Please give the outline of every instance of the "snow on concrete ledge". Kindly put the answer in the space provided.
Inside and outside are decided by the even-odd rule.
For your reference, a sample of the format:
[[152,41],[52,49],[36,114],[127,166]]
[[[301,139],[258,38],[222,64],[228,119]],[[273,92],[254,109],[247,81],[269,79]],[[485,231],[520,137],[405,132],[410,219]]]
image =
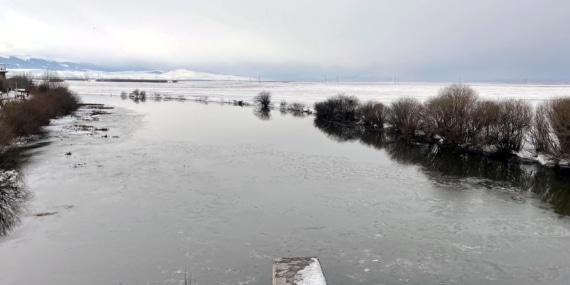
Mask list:
[[326,280],[321,268],[320,262],[314,257],[297,257],[293,258],[283,258],[275,259],[273,263],[273,285],[326,285]]

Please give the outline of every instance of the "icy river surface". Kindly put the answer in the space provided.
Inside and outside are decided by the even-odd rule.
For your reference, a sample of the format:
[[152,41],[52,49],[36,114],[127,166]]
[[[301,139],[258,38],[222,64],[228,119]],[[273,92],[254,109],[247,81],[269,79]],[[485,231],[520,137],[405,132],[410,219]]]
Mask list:
[[28,202],[27,215],[17,229],[0,240],[0,284],[183,284],[185,270],[193,284],[271,284],[271,261],[275,258],[314,256],[320,258],[328,284],[570,284],[570,182],[566,173],[529,165],[502,163],[484,158],[432,154],[429,150],[384,141],[375,133],[366,133],[315,123],[313,116],[297,117],[272,110],[269,117],[255,116],[253,108],[225,104],[171,101],[136,103],[117,97],[83,94],[82,101],[116,106],[108,115],[100,115],[98,121],[77,122],[110,130],[89,135],[53,131],[43,140],[51,144],[36,149],[23,169],[26,185],[34,195]]

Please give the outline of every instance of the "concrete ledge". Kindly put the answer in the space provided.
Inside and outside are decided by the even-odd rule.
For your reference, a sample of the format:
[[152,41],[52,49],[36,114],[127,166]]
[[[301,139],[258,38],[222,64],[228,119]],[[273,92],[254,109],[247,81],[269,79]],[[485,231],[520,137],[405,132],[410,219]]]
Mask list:
[[313,257],[297,257],[293,258],[283,258],[275,259],[273,263],[273,285],[326,285],[326,280],[319,262],[317,258]]

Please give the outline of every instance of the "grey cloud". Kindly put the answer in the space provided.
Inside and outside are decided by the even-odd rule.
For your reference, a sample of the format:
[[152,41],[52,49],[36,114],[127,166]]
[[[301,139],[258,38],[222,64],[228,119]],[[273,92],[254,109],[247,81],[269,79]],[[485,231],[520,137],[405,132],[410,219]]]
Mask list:
[[44,3],[23,0],[12,1],[0,10],[0,24],[11,31],[0,38],[0,54],[22,54],[117,65],[145,65],[155,68],[195,68],[222,73],[257,74],[276,79],[289,80],[317,80],[325,74],[344,74],[345,78],[383,80],[397,76],[418,80],[451,80],[461,76],[477,80],[509,80],[518,78],[570,80],[565,72],[570,60],[566,53],[570,46],[570,40],[565,31],[570,24],[570,2],[558,0],[546,1],[531,0],[513,1],[455,1],[451,0],[431,1],[297,1],[131,1],[95,1],[87,2],[54,0]]

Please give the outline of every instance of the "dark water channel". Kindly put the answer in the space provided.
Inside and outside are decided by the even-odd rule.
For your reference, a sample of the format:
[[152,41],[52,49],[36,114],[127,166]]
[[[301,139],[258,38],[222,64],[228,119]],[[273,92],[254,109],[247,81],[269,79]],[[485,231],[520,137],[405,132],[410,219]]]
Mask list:
[[570,284],[570,182],[568,172],[535,166],[499,162],[486,158],[439,153],[426,146],[413,146],[387,141],[381,133],[343,128],[273,111],[269,114],[256,114],[252,108],[190,102],[148,102],[136,104],[116,98],[86,96],[83,100],[119,106],[112,113],[90,123],[99,128],[108,128],[107,137],[96,135],[53,134],[40,142],[50,144],[35,150],[23,168],[27,189],[34,195],[28,202],[28,212],[19,228],[0,240],[0,284],[180,284],[186,269],[199,284],[271,284],[271,259],[286,256],[319,256],[329,284]]

